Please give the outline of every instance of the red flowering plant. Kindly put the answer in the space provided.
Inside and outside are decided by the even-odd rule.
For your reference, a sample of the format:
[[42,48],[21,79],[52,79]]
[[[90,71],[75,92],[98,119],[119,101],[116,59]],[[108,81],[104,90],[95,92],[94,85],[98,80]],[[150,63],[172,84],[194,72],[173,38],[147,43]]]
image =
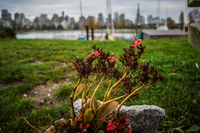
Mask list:
[[[79,79],[78,82],[73,89],[70,98],[70,116],[65,116],[63,121],[55,122],[54,124],[56,132],[73,132],[88,133],[92,132],[109,133],[123,132],[128,133],[132,131],[132,130],[129,124],[129,120],[123,115],[118,113],[123,104],[130,98],[136,95],[143,89],[160,81],[164,80],[164,77],[155,70],[154,66],[150,66],[150,63],[140,62],[138,61],[144,52],[145,46],[142,47],[141,40],[137,40],[128,48],[124,48],[124,52],[119,59],[114,58],[114,53],[109,53],[105,52],[101,49],[95,46],[91,47],[96,51],[88,55],[86,61],[82,58],[76,58],[72,63],[79,75]],[[73,104],[74,100],[82,91],[82,106],[80,110],[80,116],[75,116],[75,113]],[[95,94],[99,89],[101,85],[106,82],[110,82],[108,86],[103,99],[95,100]],[[116,66],[117,61],[121,63],[123,67],[118,69]],[[95,88],[93,92],[91,97],[89,97],[89,93],[92,87]],[[94,75],[91,83],[88,83],[88,77]],[[123,99],[120,105],[116,100]],[[124,95],[119,95],[120,91],[124,91]],[[96,87],[94,87],[95,82],[98,82]],[[100,81],[96,79],[100,77]],[[97,101],[102,100],[102,102]],[[80,82],[83,81],[83,84]]]

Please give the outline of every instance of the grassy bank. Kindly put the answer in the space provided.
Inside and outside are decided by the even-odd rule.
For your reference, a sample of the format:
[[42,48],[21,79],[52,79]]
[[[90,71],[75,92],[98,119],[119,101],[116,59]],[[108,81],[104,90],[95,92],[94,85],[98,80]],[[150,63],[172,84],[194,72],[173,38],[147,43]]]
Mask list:
[[[59,114],[59,109],[68,109],[68,101],[72,86],[77,81],[78,77],[77,77],[71,61],[77,57],[84,57],[93,51],[90,47],[94,44],[108,52],[115,53],[116,58],[123,52],[122,48],[127,47],[133,42],[129,41],[77,41],[55,40],[0,40],[0,113],[0,127],[2,132],[34,132],[35,130],[26,124],[26,122],[20,117],[25,117],[31,124],[40,129],[45,125],[52,124],[54,120],[61,118]],[[199,75],[200,71],[197,69],[196,64],[200,65],[200,54],[195,49],[191,47],[187,40],[174,39],[174,40],[163,39],[161,40],[143,40],[142,42],[146,47],[146,52],[142,57],[146,62],[150,62],[166,78],[164,82],[161,82],[152,87],[151,91],[145,90],[138,96],[128,101],[125,105],[132,105],[151,104],[159,106],[165,109],[166,113],[165,117],[159,124],[156,131],[167,132],[177,132],[180,130],[191,132],[197,131],[200,126],[200,88]],[[55,82],[59,82],[68,79],[69,85],[60,87],[55,93],[55,94],[62,104],[58,106],[56,105],[52,108],[47,107],[40,109],[36,106],[33,100],[24,97],[24,93],[27,93],[33,89],[33,87],[43,84],[45,84],[50,81]],[[100,92],[96,96],[97,99],[102,99],[104,95]],[[106,84],[105,88],[101,88],[102,91],[106,89]],[[122,67],[119,63],[118,67]]]

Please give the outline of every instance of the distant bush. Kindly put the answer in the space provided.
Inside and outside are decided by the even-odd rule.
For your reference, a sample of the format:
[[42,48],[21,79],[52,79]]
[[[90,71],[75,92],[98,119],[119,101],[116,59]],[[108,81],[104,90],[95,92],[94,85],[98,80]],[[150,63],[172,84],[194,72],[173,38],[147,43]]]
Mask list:
[[1,31],[0,29],[0,39],[12,38],[16,38],[16,34],[14,30],[11,28],[7,27],[3,27]]

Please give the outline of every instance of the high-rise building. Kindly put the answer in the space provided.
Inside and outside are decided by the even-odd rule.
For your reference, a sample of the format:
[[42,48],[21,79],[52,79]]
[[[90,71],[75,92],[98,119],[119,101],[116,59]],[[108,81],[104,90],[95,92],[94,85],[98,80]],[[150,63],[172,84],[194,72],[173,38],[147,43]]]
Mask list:
[[17,19],[16,18],[16,23],[20,25],[21,26],[25,26],[26,24],[26,19],[24,13],[19,13],[19,15]]
[[104,18],[102,13],[99,13],[98,16],[98,22],[100,22],[101,26],[102,26],[106,25],[104,23]]
[[75,24],[75,20],[74,17],[70,17],[70,24]]
[[119,17],[119,21],[122,22],[120,21],[125,20],[125,14],[121,14]]
[[87,21],[85,17],[84,16],[80,16],[82,17],[79,17],[79,22],[78,23],[79,27],[84,27],[86,25]]
[[48,22],[47,14],[41,14],[39,18],[39,26],[42,27],[45,23],[46,25],[47,20]]
[[33,26],[35,29],[39,29],[39,17],[37,17],[34,19]]
[[111,23],[111,14],[108,14],[108,19],[107,20],[110,25]]
[[[139,16],[138,18],[135,19],[135,22],[137,24],[138,23],[138,26],[143,25],[145,24],[145,19],[144,16]],[[139,22],[139,23],[138,23]]]
[[59,22],[59,18],[57,14],[53,14],[52,20],[51,20],[53,24],[58,23]]
[[62,16],[64,19],[64,11],[62,11]]
[[125,24],[127,28],[131,28],[132,24],[133,26],[133,21],[132,21],[128,19],[126,19],[125,22]]
[[140,20],[139,20],[141,25],[145,25],[145,20],[144,16],[140,16]]
[[147,20],[147,24],[152,24],[153,22],[153,16],[152,15],[148,15]]
[[165,23],[165,19],[162,18],[161,20],[161,24],[164,25]]
[[73,29],[75,25],[75,21],[73,17],[70,17],[68,22],[69,24],[69,28]]
[[11,16],[11,14],[5,9],[3,9],[2,12],[1,16],[2,20],[2,21],[7,22],[11,22],[12,21]]
[[88,22],[91,18],[92,19],[95,21],[95,17],[93,16],[88,16]]
[[3,9],[2,12],[3,13],[8,13],[7,9]]
[[158,17],[153,18],[153,24],[161,23],[160,22],[160,17],[156,16]]
[[68,23],[69,19],[69,16],[67,15],[66,14],[65,19]]
[[17,20],[19,16],[19,13],[15,13],[14,16],[14,20]]
[[117,12],[115,13],[114,14],[114,22],[117,23],[119,22],[119,16]]
[[61,23],[64,19],[65,21],[64,17],[60,16],[62,17],[59,17],[59,23]]

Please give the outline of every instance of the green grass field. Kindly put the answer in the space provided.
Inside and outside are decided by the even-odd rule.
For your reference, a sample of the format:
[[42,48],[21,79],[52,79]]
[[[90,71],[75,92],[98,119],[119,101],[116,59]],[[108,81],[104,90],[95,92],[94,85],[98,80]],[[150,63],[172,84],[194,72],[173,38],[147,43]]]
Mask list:
[[[0,131],[7,133],[8,132],[34,132],[36,131],[25,122],[21,117],[25,117],[32,125],[41,130],[43,126],[51,124],[56,120],[61,118],[59,113],[59,109],[69,109],[69,97],[72,88],[78,78],[71,62],[73,60],[77,57],[84,57],[93,51],[90,47],[94,44],[107,52],[114,53],[116,57],[123,53],[123,48],[128,47],[132,41],[78,41],[56,40],[0,40],[0,122]],[[143,91],[140,95],[128,101],[125,105],[138,105],[147,104],[160,106],[160,107],[165,109],[166,114],[163,120],[157,125],[157,133],[174,132],[194,132],[198,130],[200,131],[200,83],[199,74],[200,72],[196,65],[196,64],[200,65],[200,54],[192,47],[190,45],[187,40],[181,39],[176,39],[172,40],[168,39],[162,39],[160,40],[143,40],[142,42],[146,47],[146,53],[142,55],[142,60],[149,62],[166,78],[164,82],[160,82],[153,86],[150,92],[147,90]],[[55,92],[56,98],[63,104],[52,107],[39,108],[35,105],[34,101],[23,96],[24,93],[27,93],[33,89],[33,87],[43,84],[45,84],[50,81],[55,83],[66,80],[65,79],[69,80],[70,84],[61,87]],[[102,100],[103,96],[107,83],[104,84],[98,94],[96,94],[96,98]],[[65,62],[65,66],[59,65]],[[121,66],[118,62],[118,66],[121,67]]]

